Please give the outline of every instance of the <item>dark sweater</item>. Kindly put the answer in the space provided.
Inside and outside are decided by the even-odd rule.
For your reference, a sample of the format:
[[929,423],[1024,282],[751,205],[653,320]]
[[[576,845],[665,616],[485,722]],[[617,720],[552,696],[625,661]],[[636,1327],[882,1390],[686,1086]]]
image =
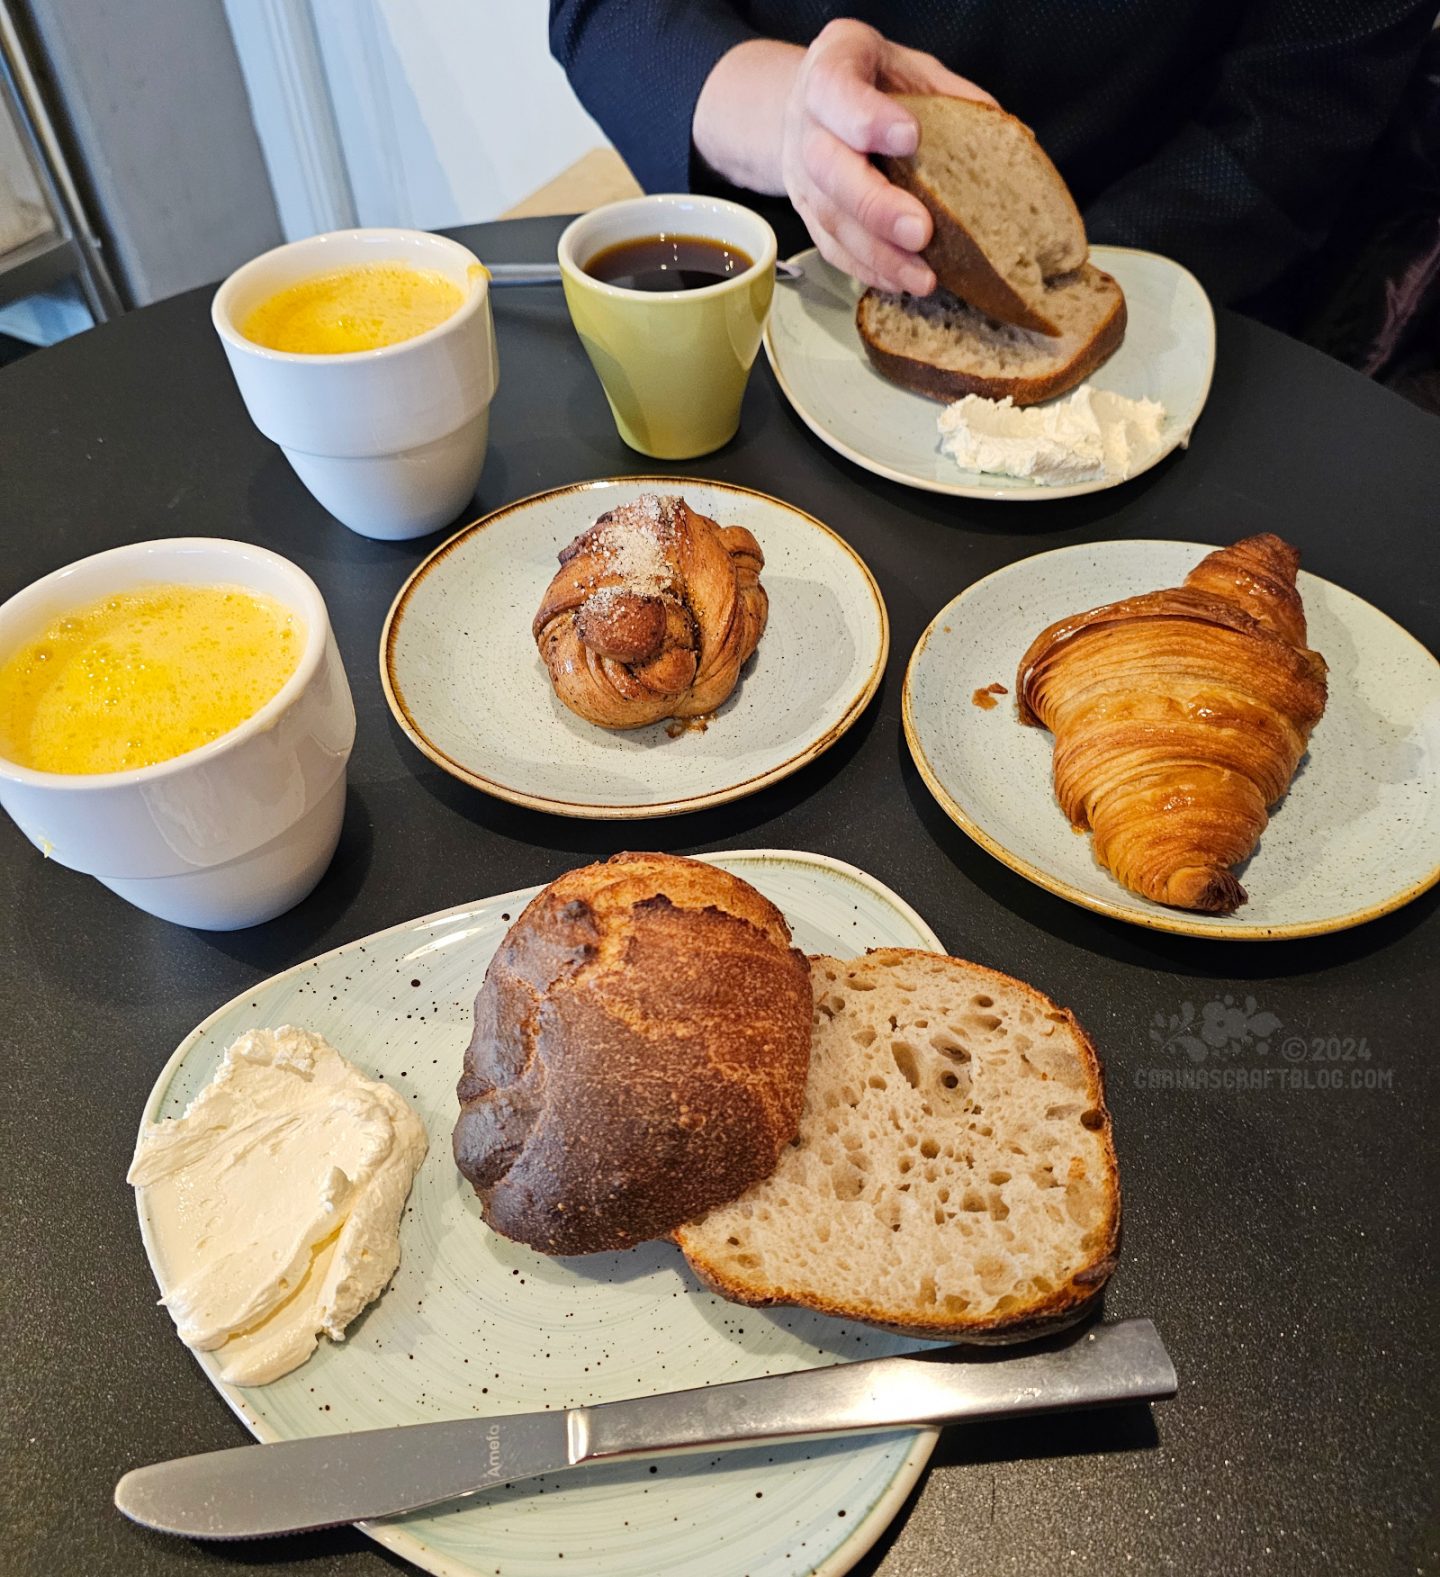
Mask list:
[[983,87],[1033,128],[1075,193],[1093,241],[1149,247],[1190,266],[1218,301],[1235,302],[1268,288],[1323,244],[1368,155],[1391,118],[1435,15],[1436,0],[1273,0],[1249,6],[1230,0],[852,0],[848,5],[796,0],[551,0],[551,44],[582,101],[604,128],[647,190],[721,189],[691,148],[690,127],[701,86],[721,55],[746,38],[767,37],[807,44],[833,16],[857,16],[899,43],[927,51]]

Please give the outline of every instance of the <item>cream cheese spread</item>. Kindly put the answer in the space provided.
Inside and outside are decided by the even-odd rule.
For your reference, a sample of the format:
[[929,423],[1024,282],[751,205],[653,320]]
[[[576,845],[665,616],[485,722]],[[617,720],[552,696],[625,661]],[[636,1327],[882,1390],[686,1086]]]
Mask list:
[[1062,485],[1097,480],[1121,480],[1144,468],[1162,447],[1160,428],[1166,414],[1163,405],[1147,399],[1135,400],[1085,384],[1063,399],[1036,406],[1016,407],[1009,397],[999,402],[972,395],[950,404],[937,418],[942,448],[962,469],[1029,479],[1044,485]]
[[229,1047],[214,1077],[179,1118],[152,1123],[141,1135],[127,1179],[142,1192],[166,1305],[181,1337],[192,1348],[216,1353],[223,1379],[237,1385],[263,1385],[296,1368],[314,1352],[321,1332],[340,1342],[349,1323],[384,1290],[399,1263],[399,1224],[410,1186],[428,1147],[424,1126],[398,1091],[364,1076],[319,1035],[285,1026],[247,1031]]

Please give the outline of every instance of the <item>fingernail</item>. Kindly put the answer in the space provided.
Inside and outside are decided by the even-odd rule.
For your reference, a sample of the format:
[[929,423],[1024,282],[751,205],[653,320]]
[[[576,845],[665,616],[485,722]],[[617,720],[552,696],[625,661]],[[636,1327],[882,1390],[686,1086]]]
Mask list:
[[918,145],[918,126],[912,121],[901,121],[890,126],[883,135],[884,151],[894,156],[908,156],[914,153]]
[[893,239],[898,246],[909,251],[918,251],[927,241],[927,225],[919,215],[907,213],[898,218],[893,227]]

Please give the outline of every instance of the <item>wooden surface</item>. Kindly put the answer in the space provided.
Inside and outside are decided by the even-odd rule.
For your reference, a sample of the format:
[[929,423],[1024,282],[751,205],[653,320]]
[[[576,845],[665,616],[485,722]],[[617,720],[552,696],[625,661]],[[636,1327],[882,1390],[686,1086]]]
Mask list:
[[563,215],[585,212],[611,202],[642,195],[642,189],[617,152],[607,147],[593,149],[550,181],[499,216],[503,219]]

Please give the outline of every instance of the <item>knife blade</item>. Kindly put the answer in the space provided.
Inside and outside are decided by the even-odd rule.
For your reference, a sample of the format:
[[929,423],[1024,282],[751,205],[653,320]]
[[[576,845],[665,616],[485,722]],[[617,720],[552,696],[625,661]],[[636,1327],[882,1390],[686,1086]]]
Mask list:
[[535,1476],[594,1463],[743,1446],[762,1441],[795,1441],[1105,1405],[1161,1400],[1176,1394],[1176,1372],[1151,1321],[1137,1318],[1099,1326],[1016,1353],[971,1349],[871,1360],[552,1412],[474,1417],[234,1448],[142,1467],[123,1475],[115,1489],[115,1504],[127,1517],[157,1530],[193,1538],[242,1539],[293,1533],[403,1513]]

